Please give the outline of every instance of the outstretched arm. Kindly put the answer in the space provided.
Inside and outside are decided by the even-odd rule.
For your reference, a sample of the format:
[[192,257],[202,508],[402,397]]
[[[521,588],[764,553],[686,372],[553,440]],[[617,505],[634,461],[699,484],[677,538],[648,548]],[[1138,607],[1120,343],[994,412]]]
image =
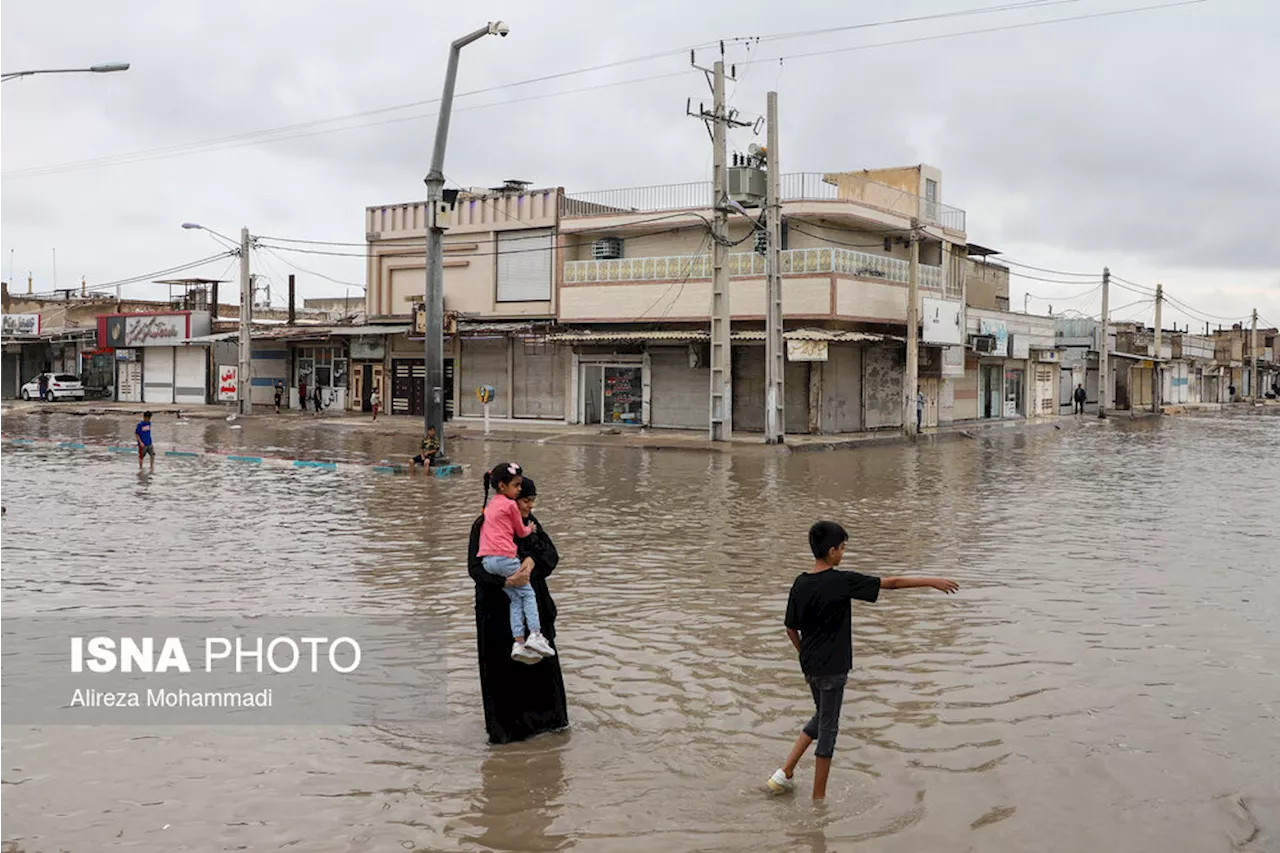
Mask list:
[[788,638],[794,647],[797,653],[799,653],[801,649],[800,642],[800,631],[791,628],[787,628],[786,631]]
[[947,594],[951,594],[957,592],[959,588],[957,583],[949,579],[933,577],[883,577],[880,583],[880,589],[901,589],[927,587],[936,589]]

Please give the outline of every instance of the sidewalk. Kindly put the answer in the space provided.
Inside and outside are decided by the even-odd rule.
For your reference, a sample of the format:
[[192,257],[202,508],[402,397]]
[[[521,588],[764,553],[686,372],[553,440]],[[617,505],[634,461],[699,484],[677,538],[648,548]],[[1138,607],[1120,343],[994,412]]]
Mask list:
[[[490,435],[484,435],[483,419],[460,417],[446,423],[445,441],[492,441],[575,446],[616,446],[652,449],[773,454],[809,452],[911,441],[897,427],[873,432],[824,435],[790,434],[783,445],[765,445],[759,433],[736,433],[730,442],[712,442],[704,430],[651,429],[569,424],[551,421],[491,419]],[[133,420],[149,409],[161,421],[170,416],[187,419],[234,420],[239,423],[271,424],[292,429],[346,429],[376,435],[421,437],[423,426],[421,418],[383,415],[375,423],[368,413],[327,411],[317,418],[312,411],[286,410],[277,415],[271,406],[257,406],[250,416],[236,416],[229,405],[184,406],[131,403],[52,403],[4,401],[3,411],[88,416],[105,416]],[[934,442],[976,437],[980,432],[1075,427],[1079,423],[1067,417],[1042,421],[1009,420],[970,422],[925,429],[915,442]]]

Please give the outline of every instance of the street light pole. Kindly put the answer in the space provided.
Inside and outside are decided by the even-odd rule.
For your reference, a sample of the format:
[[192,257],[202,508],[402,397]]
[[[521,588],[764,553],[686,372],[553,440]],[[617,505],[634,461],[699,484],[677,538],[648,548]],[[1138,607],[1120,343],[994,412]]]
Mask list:
[[129,63],[116,62],[96,65],[86,68],[52,69],[30,70],[15,72],[3,72],[1,82],[5,82],[23,77],[47,74],[76,73],[107,73],[127,71],[130,67]]
[[443,423],[445,404],[443,396],[444,375],[443,356],[443,239],[444,227],[441,221],[445,178],[442,171],[449,127],[460,51],[463,47],[489,34],[506,36],[510,30],[500,20],[470,33],[452,42],[447,67],[429,173],[425,180],[427,187],[427,237],[425,263],[426,281],[425,289],[424,382],[424,432],[433,427],[440,442],[437,463],[447,461]]

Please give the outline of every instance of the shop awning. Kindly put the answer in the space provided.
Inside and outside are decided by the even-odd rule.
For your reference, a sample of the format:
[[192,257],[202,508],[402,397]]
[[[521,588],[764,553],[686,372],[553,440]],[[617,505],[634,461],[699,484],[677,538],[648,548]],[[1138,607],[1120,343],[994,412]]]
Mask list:
[[1161,363],[1165,363],[1166,359],[1150,356],[1112,351],[1108,353],[1108,358],[1117,358],[1134,361],[1149,361]]
[[[690,342],[704,342],[710,339],[709,331],[702,330],[624,330],[594,331],[578,330],[547,334],[547,341],[577,344],[599,343]],[[798,329],[783,332],[783,340],[796,340],[855,343],[882,342],[889,340],[904,341],[903,337],[853,331],[838,331],[818,329]],[[766,333],[762,330],[745,330],[731,333],[731,341],[766,341]]]

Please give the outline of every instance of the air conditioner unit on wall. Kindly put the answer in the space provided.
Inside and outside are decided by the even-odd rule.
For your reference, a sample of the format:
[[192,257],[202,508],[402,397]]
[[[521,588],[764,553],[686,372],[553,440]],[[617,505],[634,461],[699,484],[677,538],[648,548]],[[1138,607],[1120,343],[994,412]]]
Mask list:
[[595,240],[592,249],[592,255],[594,260],[602,260],[621,259],[623,256],[623,242],[621,238],[613,237],[606,237]]
[[995,351],[996,347],[996,342],[995,337],[976,335],[971,338],[972,351],[979,353],[991,353]]

